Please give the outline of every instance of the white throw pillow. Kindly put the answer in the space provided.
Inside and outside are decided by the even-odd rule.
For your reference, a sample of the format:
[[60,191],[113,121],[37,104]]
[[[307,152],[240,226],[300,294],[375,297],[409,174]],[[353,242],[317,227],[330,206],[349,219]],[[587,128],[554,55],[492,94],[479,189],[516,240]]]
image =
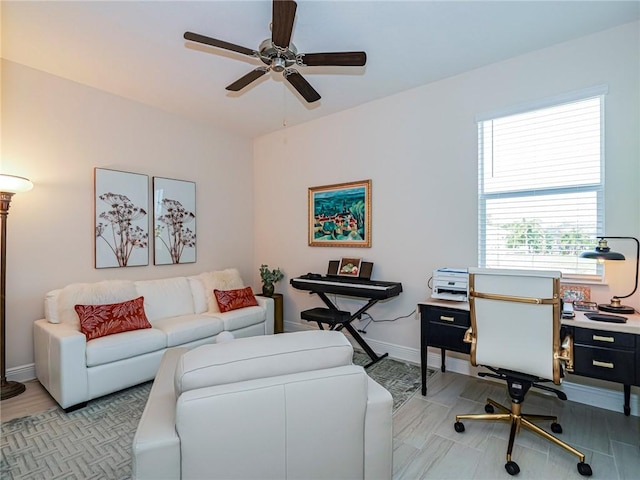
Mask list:
[[194,307],[193,297],[189,283],[186,277],[173,277],[169,278],[140,281],[135,282],[136,288],[139,295],[144,297],[144,307],[147,318],[153,324],[154,321],[165,318],[195,314]]
[[201,314],[207,312],[208,308],[208,303],[205,291],[205,287],[199,275],[197,276],[193,276],[187,277],[191,291],[193,299],[194,307],[194,313]]
[[204,286],[209,312],[216,313],[220,313],[216,298],[213,293],[214,289],[221,290],[230,290],[244,288],[244,284],[238,270],[234,268],[230,268],[220,271],[204,272],[197,277],[202,281]]
[[49,323],[53,323],[57,324],[61,322],[58,316],[58,298],[62,290],[63,289],[57,289],[46,293],[45,298],[44,305],[44,309],[45,317]]
[[70,323],[80,330],[80,326],[79,319],[74,307],[78,304],[85,305],[100,305],[118,303],[133,299],[139,296],[135,287],[134,282],[126,280],[109,280],[95,283],[79,283],[69,285],[63,288],[58,296],[58,319],[60,323]]

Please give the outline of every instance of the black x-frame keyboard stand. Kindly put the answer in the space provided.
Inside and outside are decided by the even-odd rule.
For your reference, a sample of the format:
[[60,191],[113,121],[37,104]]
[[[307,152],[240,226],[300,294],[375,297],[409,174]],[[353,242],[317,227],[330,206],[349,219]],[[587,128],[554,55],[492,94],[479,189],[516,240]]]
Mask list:
[[310,321],[315,321],[318,325],[320,329],[324,330],[323,323],[329,325],[329,330],[341,331],[344,327],[363,349],[371,359],[371,362],[363,367],[368,368],[384,358],[388,356],[388,352],[381,355],[376,354],[356,329],[350,323],[361,317],[361,315],[378,302],[378,299],[369,299],[367,303],[356,312],[350,315],[350,312],[340,311],[324,292],[319,292],[311,291],[310,294],[317,294],[329,309],[321,308],[316,308],[301,312],[301,318]]

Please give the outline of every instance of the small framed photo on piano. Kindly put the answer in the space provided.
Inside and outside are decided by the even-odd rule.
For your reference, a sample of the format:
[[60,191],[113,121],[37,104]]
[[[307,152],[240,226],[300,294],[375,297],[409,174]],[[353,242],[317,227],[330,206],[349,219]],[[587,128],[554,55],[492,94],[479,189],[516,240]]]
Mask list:
[[342,258],[339,265],[338,274],[344,276],[358,277],[360,273],[361,265],[361,258]]

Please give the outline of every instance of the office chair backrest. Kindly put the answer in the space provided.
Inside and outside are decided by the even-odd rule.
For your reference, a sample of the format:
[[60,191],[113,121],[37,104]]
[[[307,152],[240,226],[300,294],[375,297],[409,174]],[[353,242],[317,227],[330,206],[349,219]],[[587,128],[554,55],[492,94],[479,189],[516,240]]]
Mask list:
[[560,350],[560,304],[559,291],[561,272],[547,271],[493,269],[470,269],[470,295],[471,321],[474,340],[471,350],[471,363],[523,373],[560,383],[560,363],[557,357]]

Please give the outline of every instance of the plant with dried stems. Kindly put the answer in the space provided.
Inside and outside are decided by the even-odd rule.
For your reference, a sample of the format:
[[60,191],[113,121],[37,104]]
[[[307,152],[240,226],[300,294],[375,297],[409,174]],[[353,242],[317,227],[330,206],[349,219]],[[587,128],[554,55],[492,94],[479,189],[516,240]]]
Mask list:
[[166,198],[162,200],[162,210],[167,213],[157,217],[155,229],[155,237],[165,245],[171,257],[172,263],[179,264],[185,248],[194,248],[196,244],[196,233],[184,225],[194,221],[196,217],[194,213],[187,210],[179,201]]
[[148,248],[148,233],[138,226],[132,223],[148,214],[143,208],[135,206],[126,195],[108,192],[98,197],[110,206],[110,210],[100,213],[98,217],[107,223],[100,222],[96,227],[96,238],[101,238],[108,246],[115,256],[119,267],[126,267],[134,249]]

